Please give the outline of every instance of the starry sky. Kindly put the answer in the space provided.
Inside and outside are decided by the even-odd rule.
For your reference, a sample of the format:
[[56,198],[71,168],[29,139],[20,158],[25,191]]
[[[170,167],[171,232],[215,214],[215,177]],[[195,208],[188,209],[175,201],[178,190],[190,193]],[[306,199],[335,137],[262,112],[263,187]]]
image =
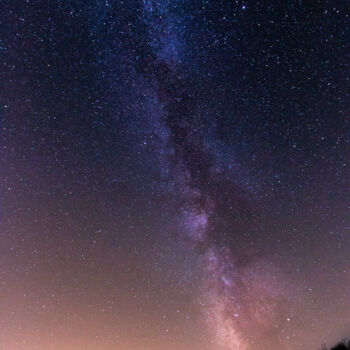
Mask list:
[[156,0],[4,0],[0,2],[0,105],[1,125],[0,158],[0,350],[274,350],[318,349],[350,335],[350,172],[350,7],[348,1]]

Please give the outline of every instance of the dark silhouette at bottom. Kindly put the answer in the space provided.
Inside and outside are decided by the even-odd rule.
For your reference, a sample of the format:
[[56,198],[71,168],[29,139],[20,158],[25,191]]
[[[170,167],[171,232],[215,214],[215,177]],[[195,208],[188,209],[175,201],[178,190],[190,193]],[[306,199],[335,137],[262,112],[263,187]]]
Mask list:
[[[341,342],[340,342],[336,345],[329,350],[350,350],[350,339],[349,341],[345,341],[345,340]],[[325,347],[323,347],[322,350],[327,350],[327,348]]]

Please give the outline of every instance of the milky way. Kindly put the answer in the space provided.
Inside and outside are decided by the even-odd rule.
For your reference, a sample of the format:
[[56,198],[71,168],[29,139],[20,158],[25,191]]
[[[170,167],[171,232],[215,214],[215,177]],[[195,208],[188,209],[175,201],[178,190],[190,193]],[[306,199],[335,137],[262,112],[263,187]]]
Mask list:
[[349,184],[349,78],[350,32],[349,7],[346,1],[304,2],[258,1],[92,1],[10,1],[1,2],[1,76],[3,84],[0,94],[2,125],[0,160],[1,171],[0,282],[0,350],[159,350],[238,350],[316,349],[350,335]]
[[[280,331],[284,325],[281,308],[285,306],[286,298],[276,279],[276,273],[270,272],[271,268],[240,252],[239,258],[247,259],[243,267],[236,263],[237,258],[232,252],[231,246],[235,244],[237,230],[233,221],[229,222],[227,231],[220,238],[220,227],[228,220],[226,216],[241,215],[243,210],[249,211],[238,192],[234,177],[230,180],[225,169],[220,169],[215,161],[216,154],[206,146],[202,130],[204,126],[200,116],[196,115],[198,88],[184,73],[181,66],[180,55],[177,49],[178,41],[172,42],[172,38],[176,36],[172,23],[177,21],[168,14],[171,4],[145,1],[144,14],[152,41],[157,41],[158,47],[150,47],[150,54],[143,72],[153,85],[160,105],[160,116],[168,134],[167,142],[164,146],[171,150],[170,162],[180,166],[180,174],[176,174],[176,190],[183,199],[179,231],[183,229],[184,238],[194,245],[195,249],[200,249],[202,254],[204,299],[203,310],[208,325],[208,331],[212,332],[218,343],[225,349],[245,349],[250,346],[266,348],[279,341]],[[253,219],[245,212],[246,220]],[[285,309],[285,319],[288,314]]]

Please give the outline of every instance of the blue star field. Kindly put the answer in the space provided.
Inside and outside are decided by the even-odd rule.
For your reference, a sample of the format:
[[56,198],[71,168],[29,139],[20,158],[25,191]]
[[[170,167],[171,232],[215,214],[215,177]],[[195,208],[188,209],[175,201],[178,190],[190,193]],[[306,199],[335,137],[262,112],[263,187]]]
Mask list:
[[0,153],[0,350],[200,350],[283,350],[314,349],[350,336],[350,195],[349,188],[350,124],[350,7],[347,1],[286,1],[86,0],[4,0],[0,2],[0,96],[1,130]]

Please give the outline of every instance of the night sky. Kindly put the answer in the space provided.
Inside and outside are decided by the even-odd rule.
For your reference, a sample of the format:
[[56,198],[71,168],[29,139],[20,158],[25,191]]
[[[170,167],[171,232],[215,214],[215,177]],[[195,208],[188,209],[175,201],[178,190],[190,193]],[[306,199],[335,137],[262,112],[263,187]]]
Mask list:
[[344,0],[312,1],[124,0],[0,0],[0,112],[1,116],[0,175],[0,350],[283,350],[319,349],[322,344],[330,345],[350,335],[350,3]]

